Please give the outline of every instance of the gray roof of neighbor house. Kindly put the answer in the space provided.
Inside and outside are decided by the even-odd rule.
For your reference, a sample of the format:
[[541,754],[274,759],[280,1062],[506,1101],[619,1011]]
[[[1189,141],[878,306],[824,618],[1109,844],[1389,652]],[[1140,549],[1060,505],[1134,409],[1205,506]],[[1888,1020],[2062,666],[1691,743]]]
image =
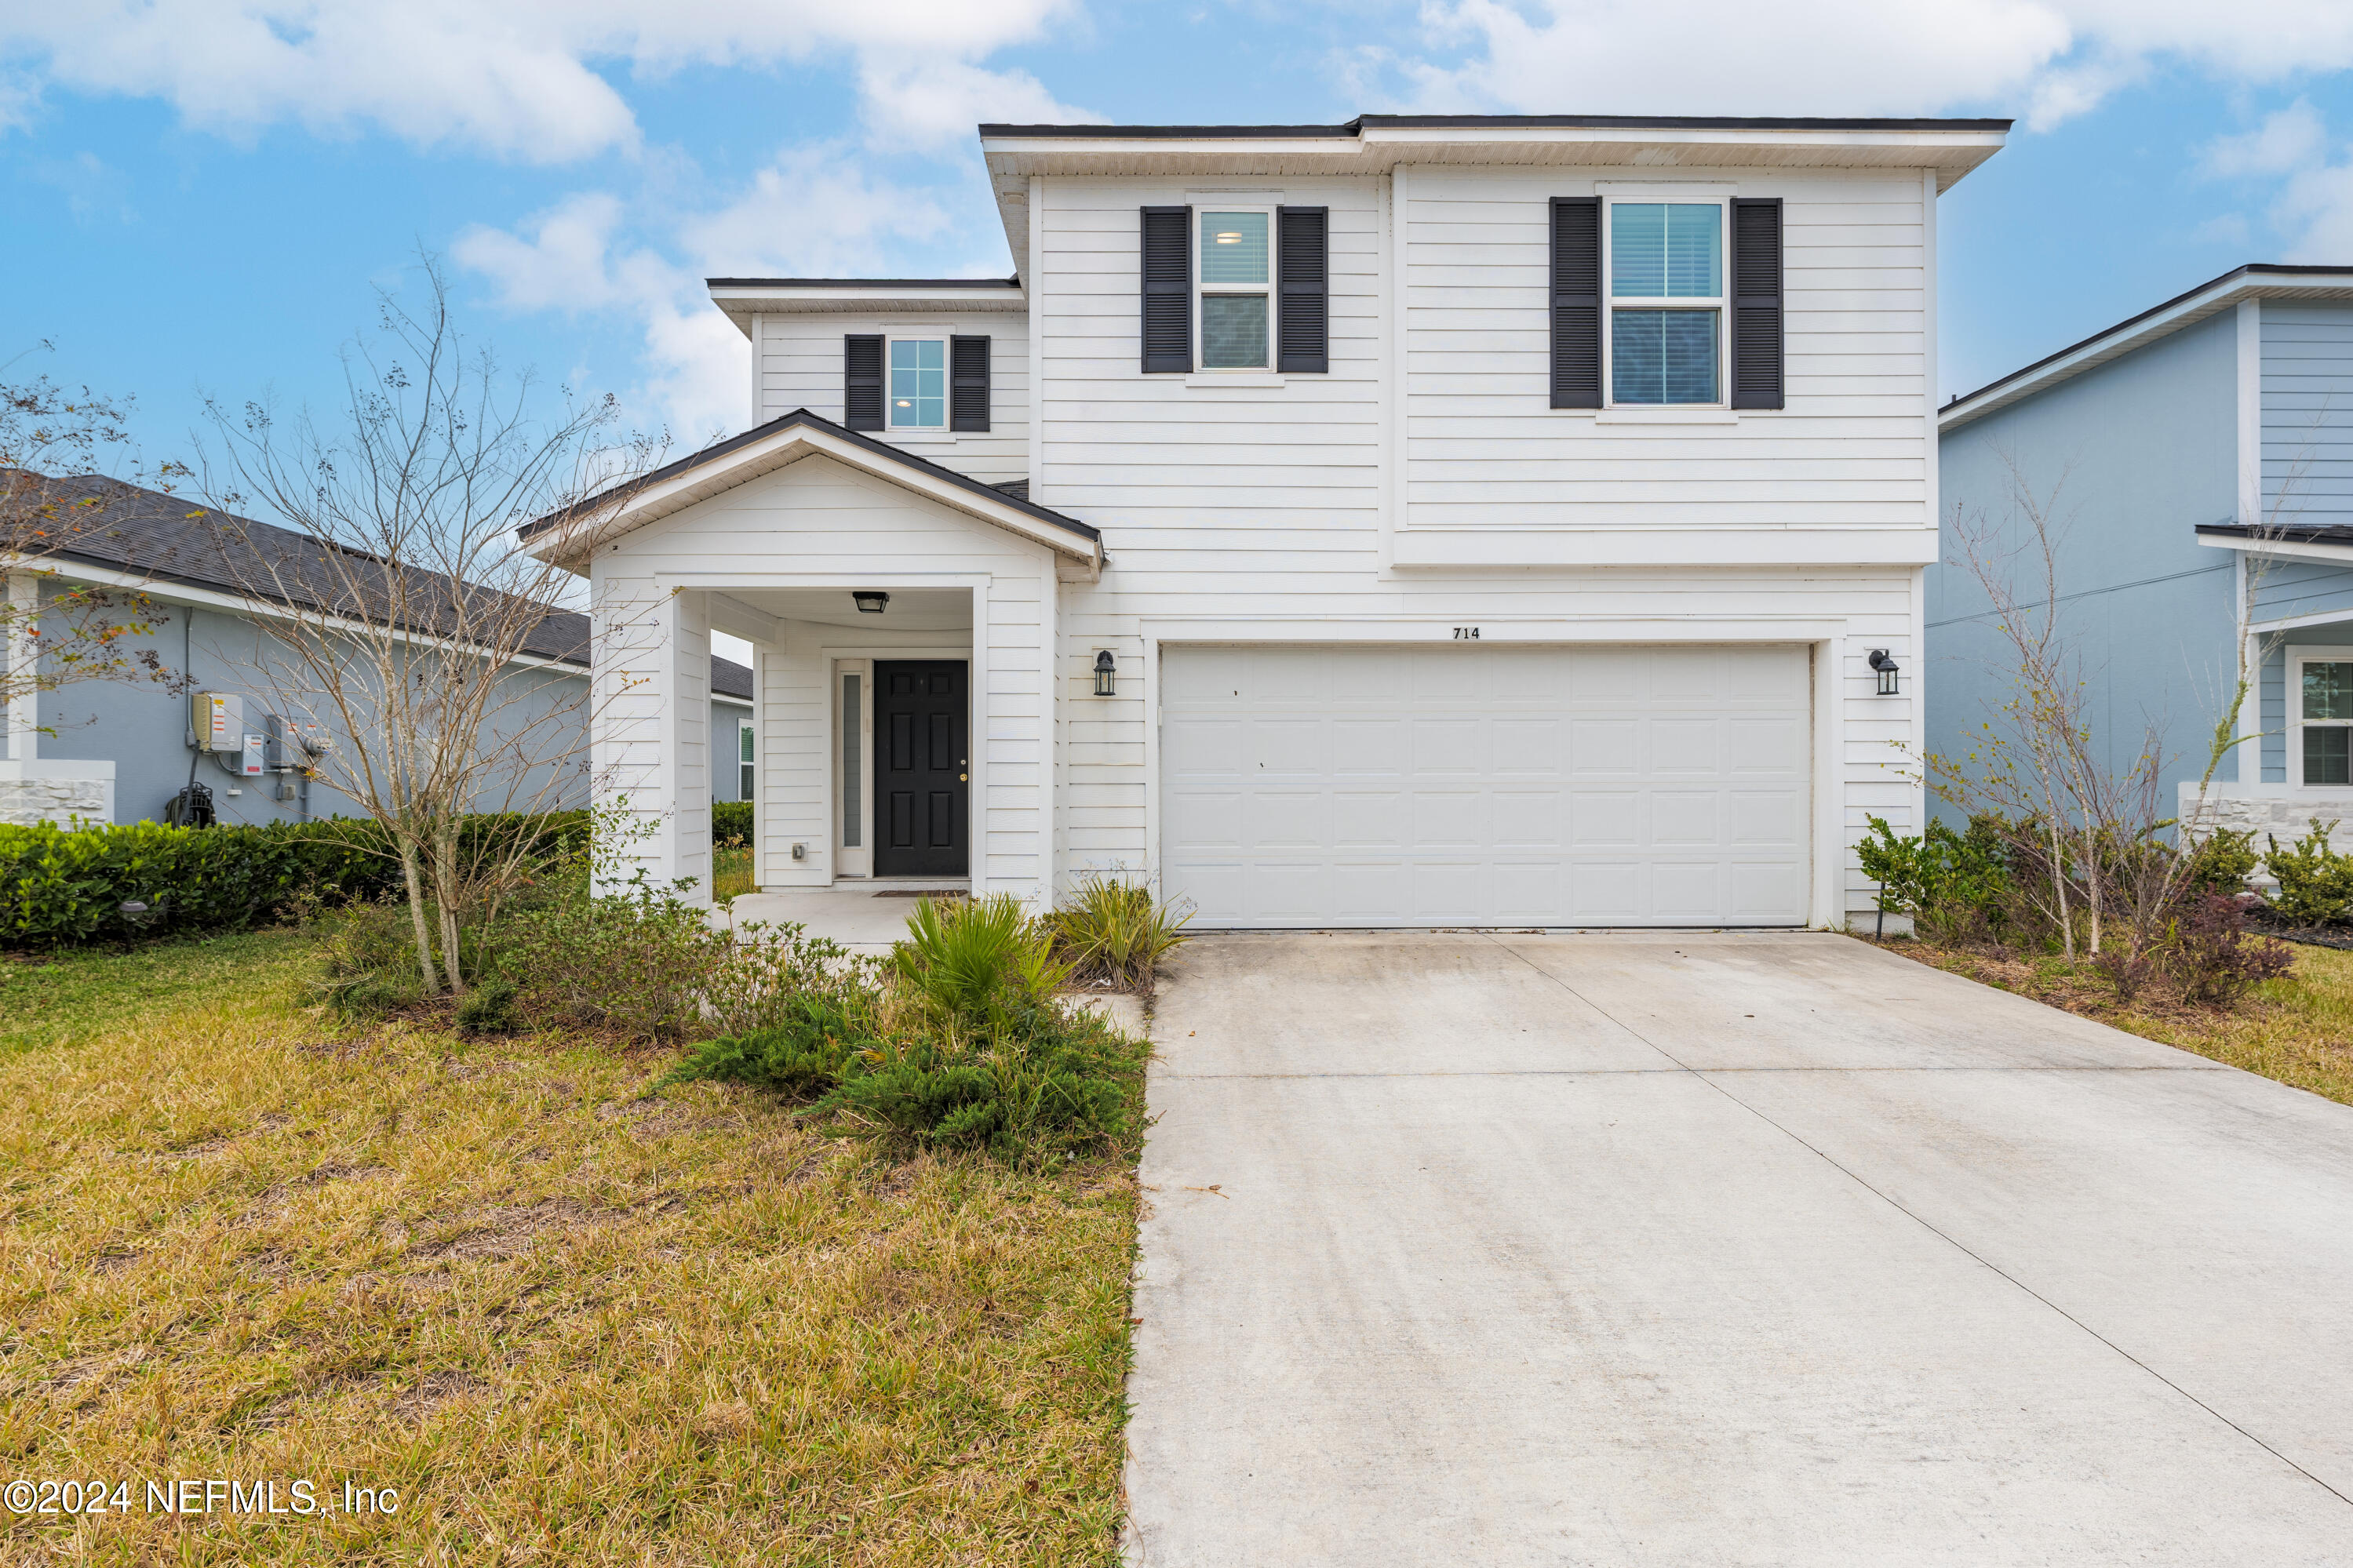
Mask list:
[[2205,321],[2243,299],[2343,300],[2353,291],[2353,267],[2340,264],[2247,263],[1968,392],[1953,396],[1938,411],[1939,430],[1951,430],[2132,352],[2151,342]]
[[[77,562],[125,571],[157,584],[176,584],[251,598],[269,598],[274,589],[312,609],[340,609],[336,600],[348,597],[349,575],[322,566],[319,552],[335,548],[298,531],[218,511],[189,499],[95,475],[57,478],[26,475],[42,486],[43,500],[58,508],[62,542],[53,557],[61,570]],[[590,618],[576,611],[547,605],[522,641],[528,654],[585,667],[590,642]],[[749,701],[753,695],[751,669],[714,655],[710,680],[713,693]],[[449,581],[441,574],[411,571],[411,602],[426,603]],[[377,559],[345,551],[345,556],[382,567]]]

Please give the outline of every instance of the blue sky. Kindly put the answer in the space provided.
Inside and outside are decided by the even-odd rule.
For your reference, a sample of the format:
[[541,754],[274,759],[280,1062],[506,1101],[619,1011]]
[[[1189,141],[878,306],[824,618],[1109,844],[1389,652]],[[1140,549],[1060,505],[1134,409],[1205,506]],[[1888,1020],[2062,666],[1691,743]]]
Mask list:
[[10,368],[139,397],[138,437],[149,459],[185,454],[202,390],[230,400],[332,401],[340,347],[372,319],[373,289],[409,279],[419,250],[448,258],[467,330],[548,385],[619,394],[635,419],[686,446],[743,417],[744,343],[699,293],[704,273],[1002,274],[1009,266],[970,132],[977,119],[1323,122],[1377,110],[2017,115],[2011,144],[1943,204],[1943,395],[1965,390],[2247,259],[2353,260],[2353,5],[2295,0],[2232,11],[2172,0],[1963,0],[1895,7],[1870,0],[1694,0],[1677,8],[1599,0],[1111,4],[1089,0],[870,0],[850,4],[748,5],[710,0],[104,0],[41,9],[0,0],[0,164],[13,241],[0,251],[0,360],[50,339]]

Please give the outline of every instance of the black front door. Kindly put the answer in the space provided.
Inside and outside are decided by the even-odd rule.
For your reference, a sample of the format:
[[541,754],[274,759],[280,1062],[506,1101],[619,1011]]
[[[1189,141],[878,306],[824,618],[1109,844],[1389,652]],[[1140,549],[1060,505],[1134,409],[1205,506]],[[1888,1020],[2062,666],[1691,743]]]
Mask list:
[[969,795],[967,665],[960,661],[876,661],[873,723],[876,845],[873,871],[877,877],[965,876],[968,870],[967,831]]

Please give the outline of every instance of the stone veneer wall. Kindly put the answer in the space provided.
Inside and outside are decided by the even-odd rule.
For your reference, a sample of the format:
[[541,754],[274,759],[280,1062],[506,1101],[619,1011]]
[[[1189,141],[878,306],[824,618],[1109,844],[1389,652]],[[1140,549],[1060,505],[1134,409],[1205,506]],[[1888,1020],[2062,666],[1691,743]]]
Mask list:
[[0,778],[0,824],[31,826],[49,820],[65,826],[75,816],[104,826],[111,821],[111,785],[108,780],[81,778]]

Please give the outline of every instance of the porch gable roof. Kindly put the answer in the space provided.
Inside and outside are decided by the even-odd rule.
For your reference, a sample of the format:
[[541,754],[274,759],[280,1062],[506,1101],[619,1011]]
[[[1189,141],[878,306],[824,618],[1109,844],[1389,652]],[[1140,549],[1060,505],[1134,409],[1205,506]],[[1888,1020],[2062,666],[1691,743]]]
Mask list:
[[810,456],[823,455],[1100,569],[1105,558],[1097,529],[1027,500],[1026,495],[986,483],[814,414],[804,406],[569,507],[521,525],[518,538],[534,555],[580,558],[596,546]]

